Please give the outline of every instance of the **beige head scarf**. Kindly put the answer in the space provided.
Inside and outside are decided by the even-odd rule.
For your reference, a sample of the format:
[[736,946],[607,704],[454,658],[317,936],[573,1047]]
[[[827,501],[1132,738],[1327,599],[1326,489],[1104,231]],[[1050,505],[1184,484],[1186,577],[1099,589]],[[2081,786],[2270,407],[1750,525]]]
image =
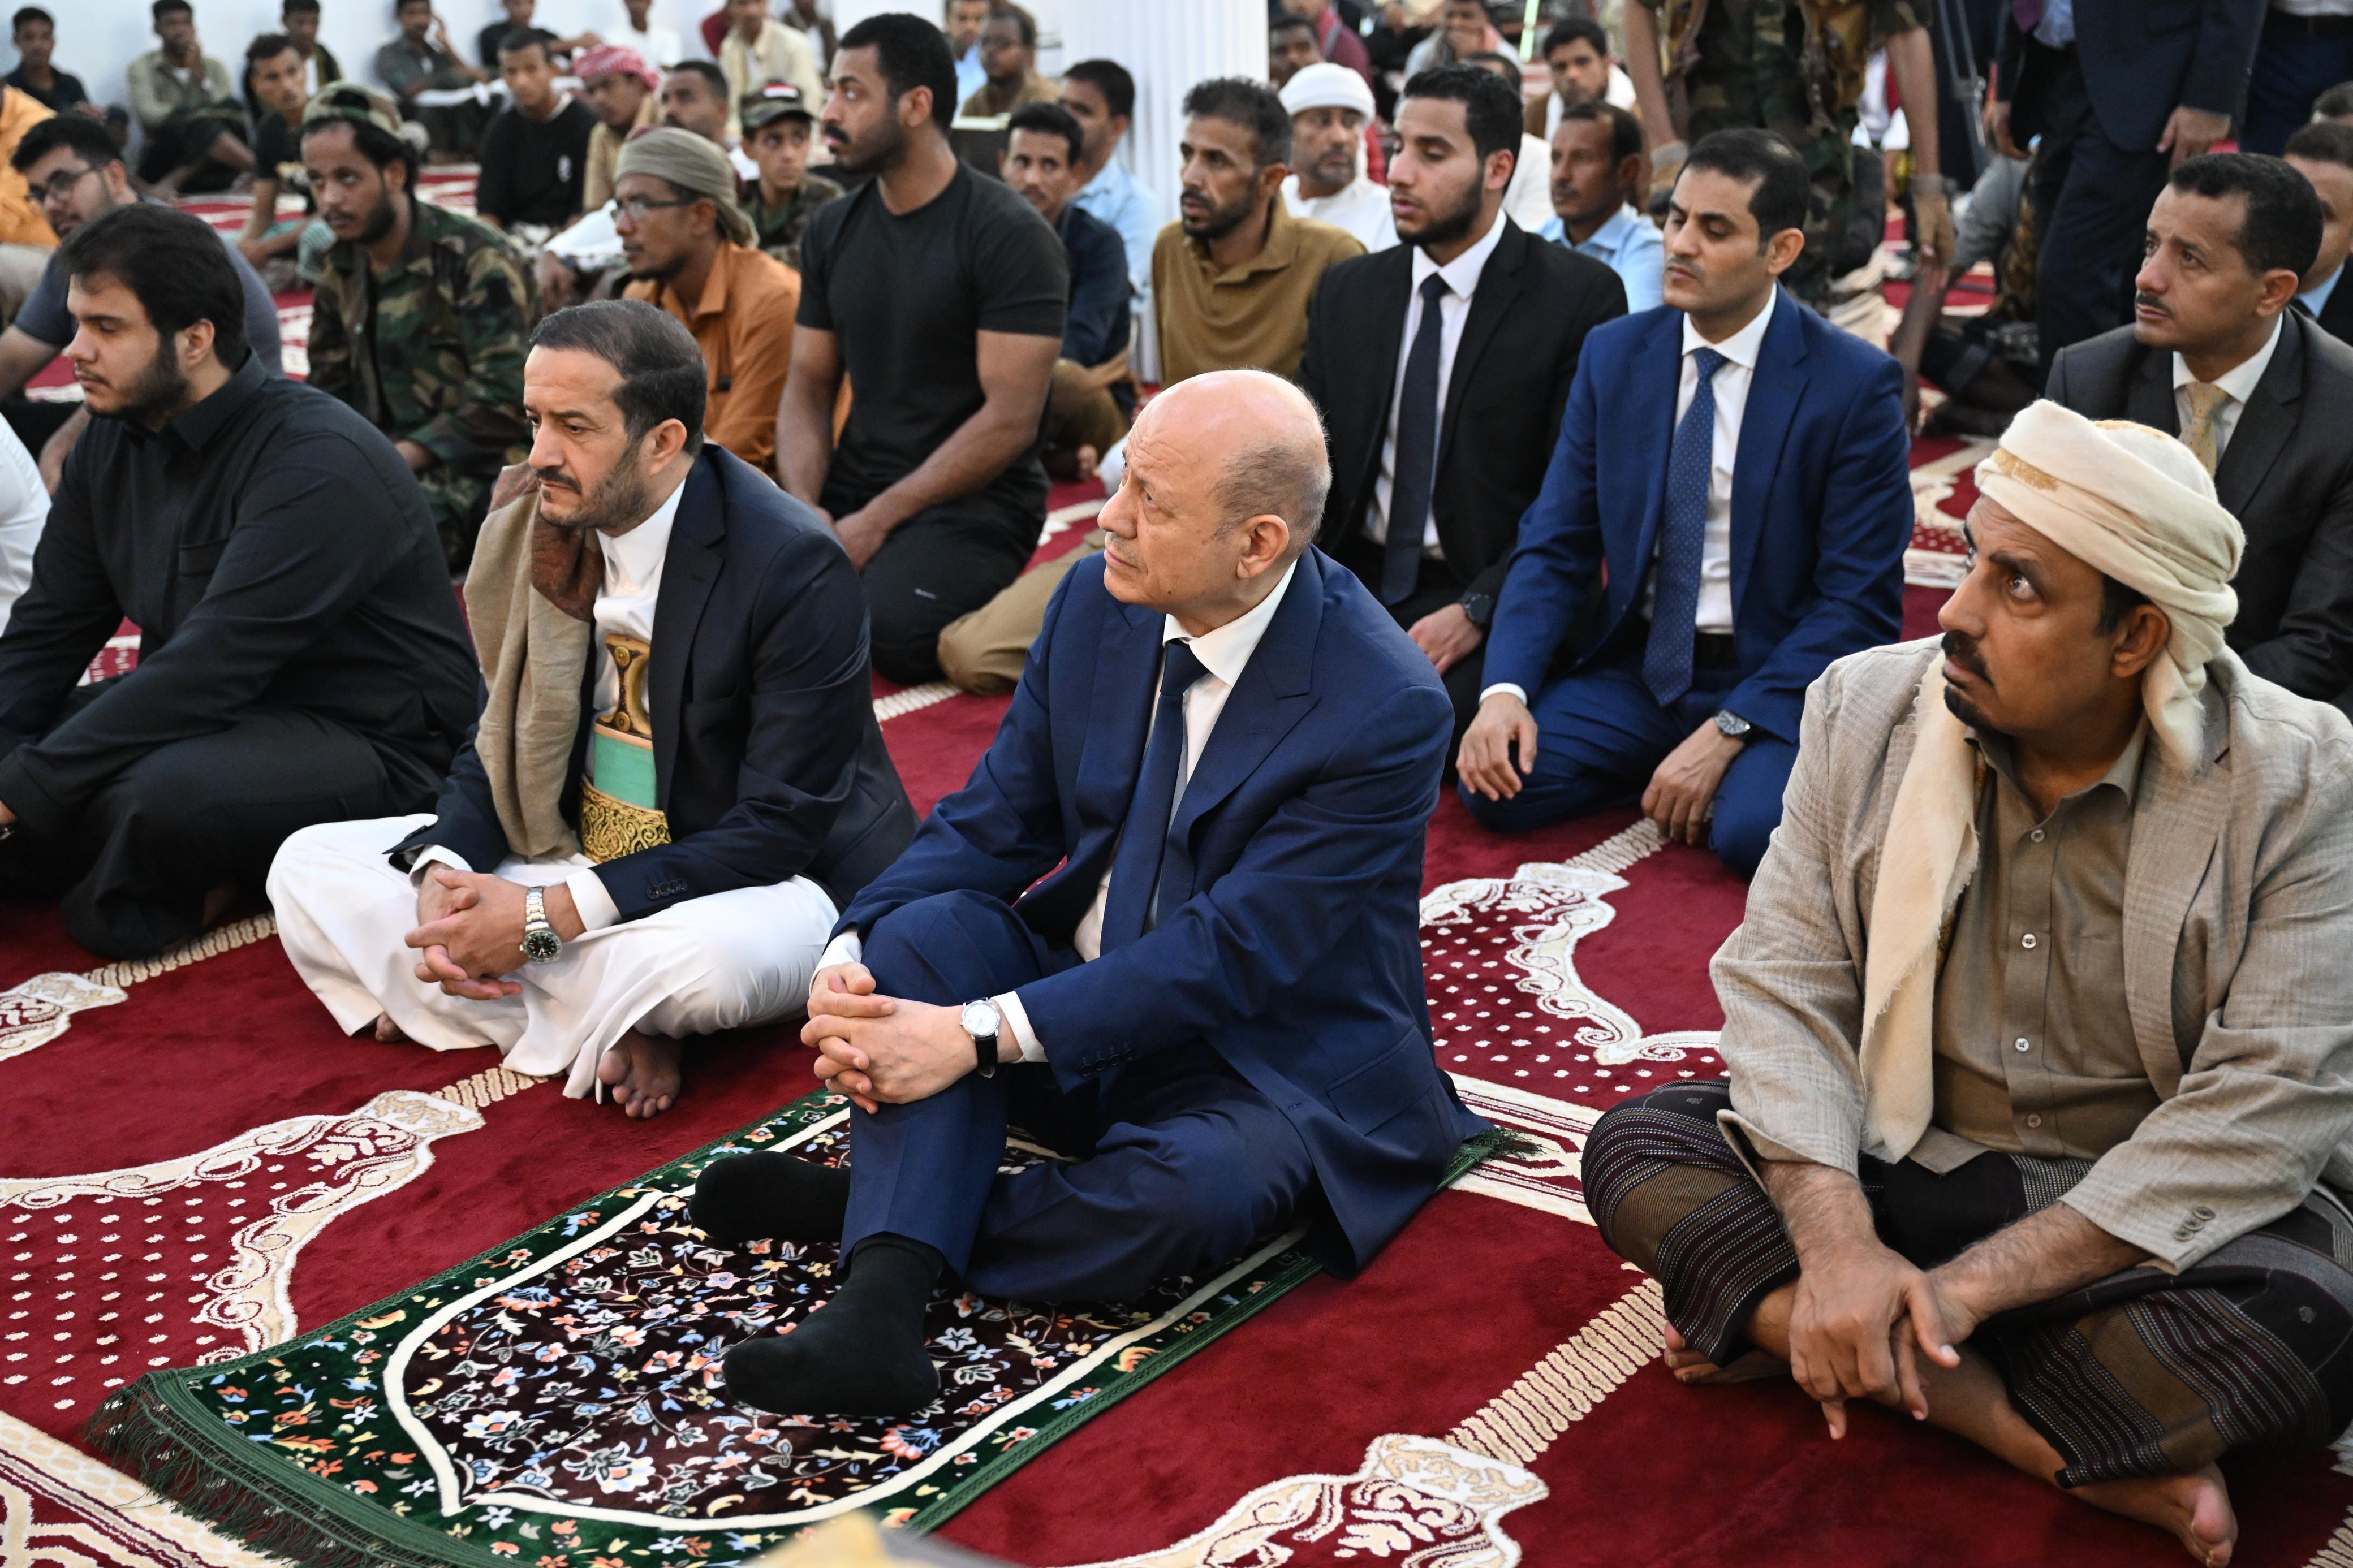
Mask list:
[[616,163],[615,180],[637,174],[661,178],[684,195],[712,201],[723,230],[734,243],[749,245],[754,237],[754,228],[737,203],[739,184],[734,169],[724,152],[707,139],[676,127],[660,127],[640,133],[625,143]]
[[[2203,771],[2206,752],[2199,696],[2237,605],[2231,585],[2244,543],[2240,523],[2216,499],[2212,479],[2187,446],[2154,429],[2123,421],[2095,422],[2045,400],[2017,415],[1997,451],[1975,471],[1980,493],[2080,560],[2147,595],[2170,619],[2171,638],[2144,676],[2143,701],[2166,763],[2187,773]],[[1868,926],[1861,1069],[1866,1101],[1865,1149],[1883,1160],[1904,1158],[1926,1131],[1933,1109],[1933,1007],[1942,929],[1977,868],[1977,768],[1966,728],[1947,706],[1940,662],[1923,677],[1915,700],[1915,744],[1893,807]]]

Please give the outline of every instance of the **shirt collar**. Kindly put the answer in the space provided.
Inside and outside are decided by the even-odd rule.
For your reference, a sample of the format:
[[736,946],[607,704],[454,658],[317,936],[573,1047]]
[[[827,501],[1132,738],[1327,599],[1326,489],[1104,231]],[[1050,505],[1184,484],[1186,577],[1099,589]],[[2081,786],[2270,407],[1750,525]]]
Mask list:
[[1272,590],[1253,608],[1226,624],[1198,637],[1188,634],[1173,616],[1164,618],[1164,642],[1188,641],[1194,654],[1209,674],[1230,688],[1235,686],[1279,607],[1295,574],[1297,563],[1294,559]]
[[192,450],[200,450],[216,436],[231,416],[245,405],[269,376],[249,347],[244,363],[216,391],[170,421],[164,428],[174,433]]
[[[2115,787],[2128,803],[2135,800],[2150,729],[2145,717],[2110,767],[2097,782],[2063,799],[2060,805],[2086,796],[2104,787]],[[1991,731],[1981,732],[1972,730],[1967,737],[1989,765],[2022,801],[2030,800],[2016,778],[2014,746],[2008,735]]]
[[1624,247],[1630,237],[1632,225],[1641,221],[1630,206],[1622,206],[1609,216],[1585,242],[1574,247],[1583,251],[1591,247],[1590,254],[1613,256]]
[[665,558],[674,521],[687,485],[683,479],[672,489],[669,497],[638,526],[619,536],[597,533],[597,542],[606,563],[607,585],[617,581],[639,588],[652,582]]
[[1467,301],[1472,297],[1489,258],[1493,255],[1504,234],[1506,219],[1500,207],[1487,232],[1462,253],[1442,267],[1434,262],[1421,247],[1413,247],[1411,285],[1418,293],[1428,278],[1434,274],[1443,278],[1451,292]]
[[[1240,281],[1256,274],[1285,268],[1297,258],[1298,237],[1295,222],[1291,216],[1280,191],[1270,196],[1271,209],[1261,249],[1252,258],[1234,267],[1218,272],[1209,279],[1212,284]],[[1207,239],[1188,238],[1187,242],[1203,264],[1215,266]]]
[[1097,194],[1109,200],[1116,201],[1122,194],[1123,188],[1132,183],[1115,153],[1073,198],[1073,202],[1079,202]]
[[1683,353],[1686,357],[1700,348],[1711,348],[1728,361],[1753,372],[1759,354],[1762,342],[1777,307],[1779,290],[1777,283],[1769,293],[1765,306],[1751,321],[1724,342],[1711,343],[1700,335],[1688,314],[1684,315],[1683,322]]
[[[2281,320],[2275,316],[2272,332],[2262,348],[2211,383],[2224,392],[2233,402],[2244,405],[2261,380],[2276,349],[2280,338]],[[2177,352],[2172,354],[2174,389],[2178,391],[2196,382],[2182,355]]]
[[2340,261],[2339,267],[2320,282],[2303,291],[2299,298],[2316,319],[2324,310],[2335,289],[2342,281],[2346,265]]

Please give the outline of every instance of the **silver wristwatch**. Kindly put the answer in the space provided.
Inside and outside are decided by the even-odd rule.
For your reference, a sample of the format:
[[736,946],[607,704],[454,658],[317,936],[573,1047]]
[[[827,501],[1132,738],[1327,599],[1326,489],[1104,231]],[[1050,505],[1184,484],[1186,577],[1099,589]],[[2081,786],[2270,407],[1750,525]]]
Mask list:
[[1001,1014],[994,1002],[983,998],[966,1003],[960,1011],[960,1023],[975,1043],[979,1076],[992,1078],[998,1064],[999,1037],[1002,1027]]
[[544,910],[544,889],[539,886],[527,889],[525,900],[525,927],[521,947],[526,960],[534,963],[543,963],[561,956],[563,942],[547,920]]
[[1751,722],[1726,710],[1718,711],[1714,717],[1715,725],[1724,736],[1730,739],[1746,740],[1753,728]]

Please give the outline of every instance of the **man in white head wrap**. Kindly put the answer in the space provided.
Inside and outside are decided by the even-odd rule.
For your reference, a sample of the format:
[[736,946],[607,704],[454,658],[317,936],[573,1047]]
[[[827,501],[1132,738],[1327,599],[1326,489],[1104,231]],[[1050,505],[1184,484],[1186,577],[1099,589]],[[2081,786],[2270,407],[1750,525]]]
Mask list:
[[2223,643],[2242,537],[2197,459],[2172,437],[2036,403],[1978,469],[1969,573],[1940,615],[1945,636],[1841,659],[1811,689],[1781,824],[1753,885],[1746,920],[1715,959],[1728,1082],[1675,1085],[1618,1105],[1595,1128],[1582,1155],[1587,1202],[1610,1245],[1664,1284],[1670,1364],[1687,1384],[1786,1367],[1842,1435],[1851,1398],[1904,1406],[2098,1506],[2167,1529],[2203,1564],[2228,1563],[2237,1531],[2218,1456],[2253,1442],[2327,1443],[2353,1419],[2353,1226],[2338,1197],[2353,1177],[2353,729],[2337,711],[2254,677]]
[[1293,122],[1294,172],[1284,180],[1280,192],[1291,216],[1329,224],[1354,235],[1370,252],[1388,248],[1398,243],[1387,189],[1366,176],[1365,131],[1376,113],[1372,93],[1362,76],[1345,66],[1325,62],[1303,67],[1282,86],[1281,100]]

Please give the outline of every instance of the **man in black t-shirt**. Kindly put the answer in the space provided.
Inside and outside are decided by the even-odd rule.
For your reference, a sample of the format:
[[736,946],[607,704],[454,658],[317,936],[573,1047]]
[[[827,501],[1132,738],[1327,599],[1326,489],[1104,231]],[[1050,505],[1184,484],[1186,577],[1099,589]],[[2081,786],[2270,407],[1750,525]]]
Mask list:
[[19,65],[5,76],[5,80],[56,113],[77,112],[113,126],[119,132],[127,129],[127,111],[92,103],[79,77],[54,68],[55,22],[48,11],[30,5],[16,10],[12,16],[12,40],[19,54]]
[[[1047,479],[1039,460],[1041,417],[1064,326],[1069,276],[1062,247],[1052,229],[1009,187],[964,169],[947,142],[955,88],[955,66],[940,31],[911,15],[872,16],[842,35],[821,124],[828,145],[849,177],[874,176],[850,196],[818,211],[802,238],[803,283],[790,373],[777,415],[778,473],[786,489],[824,510],[866,583],[874,668],[903,684],[939,679],[938,635],[947,623],[985,604],[1023,570],[1042,527]],[[855,392],[838,444],[831,415],[845,371]]]
[[589,142],[598,121],[591,109],[558,89],[548,45],[535,30],[510,33],[498,51],[499,72],[513,100],[493,119],[484,138],[476,198],[477,216],[503,229],[534,253],[551,233],[579,216]]

